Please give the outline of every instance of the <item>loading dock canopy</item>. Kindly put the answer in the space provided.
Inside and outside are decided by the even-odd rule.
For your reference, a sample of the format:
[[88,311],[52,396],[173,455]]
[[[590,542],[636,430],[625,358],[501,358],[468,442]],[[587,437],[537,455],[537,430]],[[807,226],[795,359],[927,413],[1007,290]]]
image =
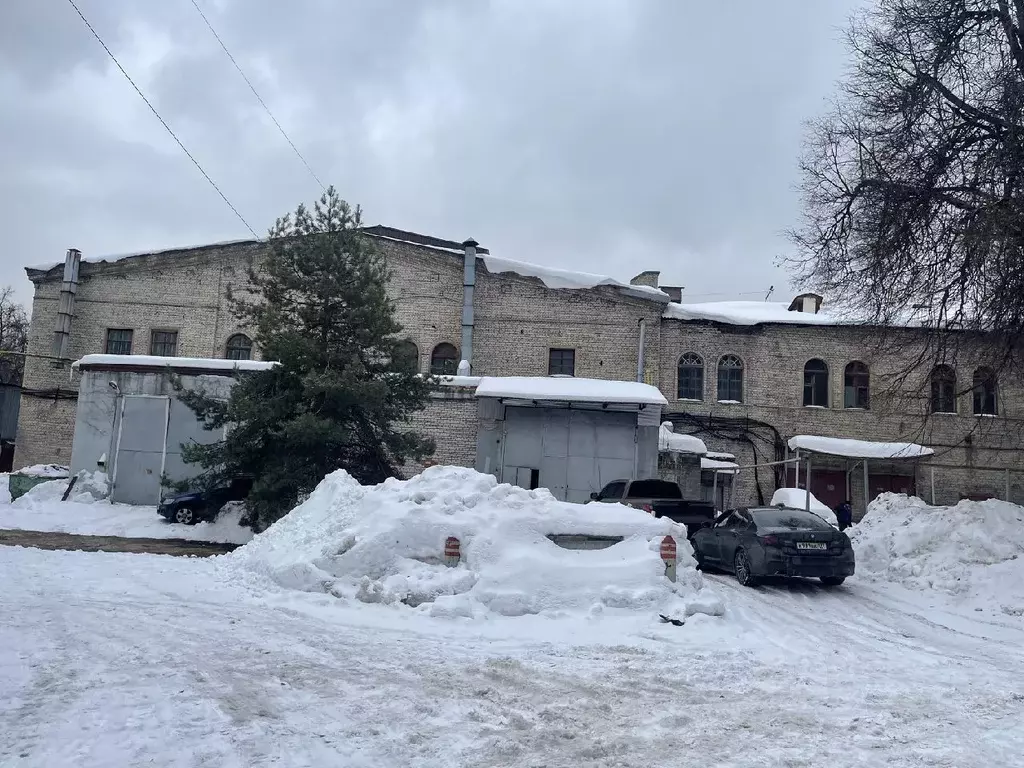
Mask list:
[[873,442],[854,439],[835,438],[806,435],[799,435],[791,438],[788,442],[789,449],[796,451],[803,451],[847,458],[882,460],[916,459],[935,454],[933,449],[913,443],[893,442]]
[[571,377],[482,377],[476,391],[476,397],[533,402],[586,403],[632,405],[648,405],[667,406],[667,400],[657,388],[640,382],[603,380]]

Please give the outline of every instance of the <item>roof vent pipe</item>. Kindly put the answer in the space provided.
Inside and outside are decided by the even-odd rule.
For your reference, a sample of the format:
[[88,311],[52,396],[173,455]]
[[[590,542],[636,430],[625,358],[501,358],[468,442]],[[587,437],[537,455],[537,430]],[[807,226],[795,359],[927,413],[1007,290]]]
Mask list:
[[461,335],[461,358],[472,370],[473,358],[473,346],[474,312],[473,308],[476,271],[476,249],[479,243],[471,238],[463,242],[464,254],[464,266],[463,299]]
[[79,275],[81,254],[79,250],[72,248],[67,251],[59,297],[59,303],[54,335],[53,350],[53,355],[59,361],[68,359],[70,346],[70,337],[74,312],[75,299],[79,282]]

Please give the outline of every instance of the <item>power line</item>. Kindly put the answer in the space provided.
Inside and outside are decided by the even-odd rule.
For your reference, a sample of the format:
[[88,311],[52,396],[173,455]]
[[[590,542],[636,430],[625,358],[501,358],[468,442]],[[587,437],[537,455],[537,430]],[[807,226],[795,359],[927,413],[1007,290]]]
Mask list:
[[321,181],[280,124],[233,56],[204,13],[196,0],[192,0],[193,5],[225,53],[268,115],[294,152],[322,190],[326,191],[325,185]]
[[195,158],[187,149],[123,67],[93,27],[73,0],[68,1],[87,27],[131,85],[182,150],[229,207],[255,238],[260,239],[257,234]]

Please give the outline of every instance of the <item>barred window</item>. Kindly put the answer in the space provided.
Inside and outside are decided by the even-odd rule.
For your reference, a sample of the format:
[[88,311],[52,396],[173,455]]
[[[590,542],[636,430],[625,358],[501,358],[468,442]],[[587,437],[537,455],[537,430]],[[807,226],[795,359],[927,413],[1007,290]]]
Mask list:
[[234,334],[228,339],[226,347],[226,358],[230,360],[250,360],[252,357],[252,349],[253,345],[251,339],[244,334]]
[[730,354],[720,358],[718,365],[718,401],[723,402],[733,402],[742,403],[744,392],[744,363],[738,356]]
[[858,361],[852,361],[846,366],[844,374],[844,408],[868,409],[870,405],[870,379],[869,368],[865,363]]
[[827,364],[819,359],[812,359],[806,363],[804,369],[803,406],[814,406],[827,407],[829,400],[829,374]]
[[677,369],[677,399],[694,400],[704,400],[704,361],[697,353],[686,353],[680,358]]
[[939,365],[934,368],[931,374],[931,413],[956,413],[956,375],[953,369],[946,365]]
[[997,404],[997,382],[995,373],[991,368],[981,367],[974,372],[973,403],[973,410],[975,415],[997,415],[998,411]]
[[575,349],[557,349],[553,348],[549,350],[549,360],[548,375],[551,376],[557,375],[570,376],[575,376]]
[[177,355],[177,348],[178,332],[165,330],[153,330],[151,334],[150,355],[172,357]]
[[106,338],[105,351],[106,354],[122,355],[130,355],[132,351],[133,333],[133,329],[108,329]]
[[433,375],[456,375],[459,361],[459,354],[457,348],[449,343],[441,343],[436,346],[432,352],[431,359],[430,373]]
[[404,340],[396,344],[393,355],[393,364],[396,369],[406,373],[417,373],[419,370],[419,351],[417,345],[413,342],[409,340]]

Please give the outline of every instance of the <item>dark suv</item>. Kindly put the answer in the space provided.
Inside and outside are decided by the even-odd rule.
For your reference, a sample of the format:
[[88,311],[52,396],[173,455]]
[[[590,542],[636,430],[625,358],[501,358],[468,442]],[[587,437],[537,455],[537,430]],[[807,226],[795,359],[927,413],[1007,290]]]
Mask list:
[[192,525],[205,520],[213,520],[227,502],[244,500],[248,496],[253,484],[253,479],[246,477],[236,477],[228,484],[205,491],[190,492],[163,499],[156,512],[171,522]]

